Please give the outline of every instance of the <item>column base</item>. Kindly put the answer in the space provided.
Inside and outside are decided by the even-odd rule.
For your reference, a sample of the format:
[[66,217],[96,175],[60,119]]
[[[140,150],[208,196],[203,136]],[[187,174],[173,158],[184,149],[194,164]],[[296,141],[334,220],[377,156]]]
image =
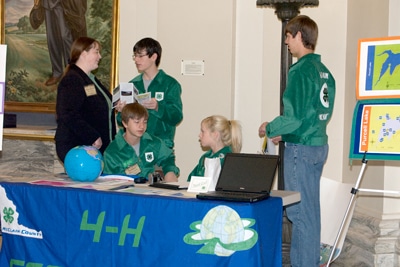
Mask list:
[[362,211],[358,211],[356,206],[341,253],[338,258],[330,265],[335,267],[344,266],[368,266],[391,267],[395,267],[399,266],[400,244],[400,215],[398,219],[378,219],[369,215]]

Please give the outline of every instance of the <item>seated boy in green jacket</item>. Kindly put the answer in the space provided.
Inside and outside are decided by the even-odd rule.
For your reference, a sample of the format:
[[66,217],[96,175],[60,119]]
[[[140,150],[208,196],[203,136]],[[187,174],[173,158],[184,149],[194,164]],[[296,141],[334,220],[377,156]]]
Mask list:
[[146,132],[148,117],[148,110],[138,103],[129,103],[121,110],[121,117],[124,128],[119,131],[115,138],[106,149],[104,153],[104,169],[103,174],[134,175],[149,178],[155,171],[156,166],[161,167],[164,174],[164,181],[169,182],[173,182],[178,181],[179,169],[175,164],[175,156],[172,149],[168,148],[162,140]]

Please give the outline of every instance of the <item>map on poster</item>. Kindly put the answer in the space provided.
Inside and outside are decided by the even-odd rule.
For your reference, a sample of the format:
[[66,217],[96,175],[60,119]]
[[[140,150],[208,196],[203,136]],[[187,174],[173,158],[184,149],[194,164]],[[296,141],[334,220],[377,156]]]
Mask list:
[[366,86],[366,90],[398,90],[400,87],[400,44],[389,44],[391,45],[369,46],[368,49],[368,62],[367,67]]
[[385,38],[379,38],[363,39],[359,40],[359,46],[357,78],[357,98],[360,99],[385,98],[400,98],[400,37],[387,37]]
[[395,160],[400,159],[400,99],[395,99],[391,100],[371,101],[365,102],[359,101],[355,109],[353,119],[352,142],[350,154],[350,158],[362,158],[365,152],[367,153],[369,159]]

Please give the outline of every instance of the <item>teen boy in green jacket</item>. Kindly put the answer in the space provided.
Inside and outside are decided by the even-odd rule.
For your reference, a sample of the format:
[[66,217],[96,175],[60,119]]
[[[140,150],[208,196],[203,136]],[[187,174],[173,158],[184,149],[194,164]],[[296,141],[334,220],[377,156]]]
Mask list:
[[260,136],[266,135],[274,141],[284,141],[285,146],[283,155],[284,167],[284,184],[285,190],[301,192],[301,201],[286,208],[288,218],[292,223],[292,233],[290,255],[292,267],[318,267],[320,259],[320,233],[321,229],[320,208],[320,180],[322,172],[328,153],[328,138],[326,129],[333,112],[335,95],[335,80],[329,70],[321,61],[321,56],[314,53],[318,35],[318,26],[313,20],[306,16],[300,15],[289,21],[285,28],[286,37],[285,41],[291,54],[299,60],[291,66],[288,75],[287,85],[283,97],[284,110],[282,115],[269,122],[264,122],[259,129]]
[[105,164],[103,174],[135,175],[148,178],[155,172],[155,165],[161,167],[164,174],[164,181],[169,182],[178,181],[179,169],[175,164],[175,156],[172,149],[166,146],[162,140],[146,132],[147,127],[148,113],[147,109],[138,103],[126,104],[122,110],[121,115],[122,123],[125,129],[121,129],[107,148],[104,153],[104,162]]
[[133,59],[140,74],[130,81],[137,89],[139,94],[151,92],[151,99],[141,104],[148,110],[149,115],[147,132],[158,137],[164,141],[166,145],[172,149],[174,148],[174,141],[176,126],[182,121],[183,117],[181,94],[181,86],[177,80],[167,74],[162,70],[158,68],[160,63],[162,50],[161,46],[158,41],[151,38],[143,38],[134,45],[133,50]]

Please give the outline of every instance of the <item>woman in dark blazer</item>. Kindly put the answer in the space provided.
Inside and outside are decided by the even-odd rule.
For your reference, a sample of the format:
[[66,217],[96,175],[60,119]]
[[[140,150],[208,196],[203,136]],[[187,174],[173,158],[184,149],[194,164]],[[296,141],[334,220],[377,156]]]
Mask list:
[[57,128],[55,137],[56,151],[59,158],[63,163],[67,152],[72,148],[79,145],[85,145],[97,147],[103,153],[105,149],[114,137],[116,132],[115,125],[115,116],[112,107],[112,96],[109,92],[94,75],[92,71],[98,68],[98,65],[101,58],[100,51],[100,44],[94,39],[87,37],[81,37],[73,42],[71,49],[70,63],[67,67],[63,77],[58,86],[56,106],[57,122]]

